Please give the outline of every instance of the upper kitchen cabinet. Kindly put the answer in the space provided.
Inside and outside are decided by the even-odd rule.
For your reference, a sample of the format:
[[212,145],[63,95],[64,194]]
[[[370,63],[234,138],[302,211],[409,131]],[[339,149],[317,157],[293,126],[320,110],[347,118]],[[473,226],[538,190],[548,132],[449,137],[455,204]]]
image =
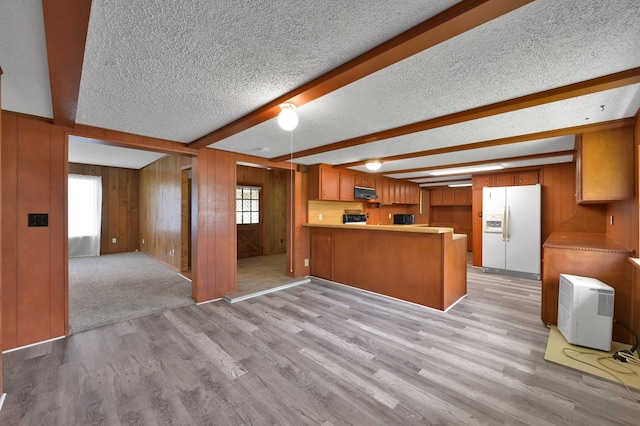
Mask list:
[[620,128],[583,134],[576,137],[576,149],[577,153],[576,166],[576,199],[578,203],[600,203],[634,198],[634,138],[633,127]]
[[496,174],[492,176],[492,187],[514,186],[514,174],[512,173],[502,173],[500,174]]
[[347,170],[339,170],[339,199],[342,201],[354,201],[355,173],[351,171]]
[[[340,200],[340,171],[328,165],[320,164],[318,165],[313,165],[309,167],[308,186],[308,197],[312,200],[331,200],[336,201]],[[351,191],[353,197],[353,188],[352,186]]]
[[355,173],[355,186],[363,187],[368,188],[375,188],[375,177],[366,173]]
[[526,171],[514,173],[514,181],[515,185],[519,186],[524,185],[534,185],[539,183],[539,174],[537,169],[532,171]]

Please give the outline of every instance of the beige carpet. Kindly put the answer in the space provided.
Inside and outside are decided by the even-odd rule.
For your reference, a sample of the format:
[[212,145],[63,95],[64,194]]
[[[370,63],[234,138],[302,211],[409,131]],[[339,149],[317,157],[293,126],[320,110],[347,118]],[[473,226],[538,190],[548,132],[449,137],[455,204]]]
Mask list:
[[556,326],[551,326],[544,359],[549,361],[610,380],[623,383],[630,387],[640,389],[640,365],[635,365],[628,363],[622,363],[616,360],[610,359],[615,352],[621,350],[629,349],[630,345],[623,344],[618,342],[612,342],[612,348],[610,352],[605,352],[579,346],[569,344]]
[[69,258],[69,322],[70,332],[74,333],[171,309],[195,303],[191,296],[191,283],[172,269],[141,252],[131,252],[105,255],[96,257]]

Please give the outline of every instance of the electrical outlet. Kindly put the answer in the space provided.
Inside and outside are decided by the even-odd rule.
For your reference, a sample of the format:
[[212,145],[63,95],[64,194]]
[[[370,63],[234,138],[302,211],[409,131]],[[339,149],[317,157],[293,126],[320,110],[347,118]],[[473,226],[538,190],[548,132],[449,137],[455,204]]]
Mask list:
[[388,218],[391,219],[392,219],[392,215],[393,214],[389,213]]
[[319,221],[322,221],[323,217],[323,215],[321,214],[319,214]]
[[116,238],[112,238],[112,243],[115,243],[113,244],[117,243],[117,239]]
[[169,255],[171,256],[175,256],[175,250],[170,250]]
[[144,246],[145,242],[144,237],[142,240],[142,243]]
[[304,266],[307,267],[309,266],[309,259],[307,258],[305,259],[304,260]]

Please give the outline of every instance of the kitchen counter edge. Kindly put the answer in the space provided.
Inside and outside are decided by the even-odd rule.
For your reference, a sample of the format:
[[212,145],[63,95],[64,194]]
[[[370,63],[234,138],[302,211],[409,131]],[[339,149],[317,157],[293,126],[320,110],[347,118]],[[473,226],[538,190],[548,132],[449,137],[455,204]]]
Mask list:
[[453,228],[449,227],[432,227],[425,225],[418,224],[414,225],[371,225],[349,224],[329,224],[307,223],[302,226],[311,227],[325,228],[348,229],[374,231],[383,231],[404,232],[417,233],[440,234],[449,232],[453,234],[452,239],[466,238],[467,234],[454,234],[453,232]]

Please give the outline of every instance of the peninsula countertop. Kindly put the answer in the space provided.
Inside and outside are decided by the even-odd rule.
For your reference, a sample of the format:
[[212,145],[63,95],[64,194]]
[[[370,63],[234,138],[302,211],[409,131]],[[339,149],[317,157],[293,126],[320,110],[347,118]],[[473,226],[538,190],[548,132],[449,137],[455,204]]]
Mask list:
[[399,225],[380,225],[344,224],[331,224],[311,223],[307,223],[302,226],[321,228],[327,228],[348,229],[372,231],[382,231],[405,232],[416,233],[439,234],[451,232],[453,234],[451,239],[458,239],[465,238],[467,234],[457,234],[453,233],[453,228],[449,227],[432,227],[425,224]]

